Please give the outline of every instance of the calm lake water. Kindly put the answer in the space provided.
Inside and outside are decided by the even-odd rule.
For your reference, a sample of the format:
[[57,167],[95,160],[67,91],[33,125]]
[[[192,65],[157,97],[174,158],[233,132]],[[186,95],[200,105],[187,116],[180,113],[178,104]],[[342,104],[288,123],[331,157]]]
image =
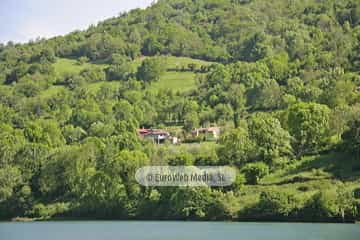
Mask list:
[[259,240],[263,239],[270,240],[360,240],[360,225],[350,224],[314,224],[292,223],[235,223],[205,222],[144,222],[100,221],[90,221],[88,222],[46,222],[24,223],[0,223],[0,239],[3,240],[203,240],[226,240],[230,239],[243,240]]

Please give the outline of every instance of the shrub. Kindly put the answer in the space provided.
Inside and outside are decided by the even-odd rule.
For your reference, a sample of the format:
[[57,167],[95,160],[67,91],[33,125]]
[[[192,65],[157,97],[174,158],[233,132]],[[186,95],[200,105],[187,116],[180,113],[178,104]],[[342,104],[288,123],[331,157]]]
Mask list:
[[340,219],[343,221],[353,219],[356,213],[355,208],[355,203],[351,193],[342,187],[340,187],[335,191],[321,191],[315,194],[306,204],[303,210],[305,215],[313,221],[318,220],[322,221],[330,219]]
[[298,191],[305,192],[309,191],[310,188],[307,186],[299,186],[297,189]]
[[46,205],[45,205],[41,203],[33,206],[32,210],[29,211],[27,215],[31,217],[37,218],[41,218],[45,219],[53,217],[53,216],[62,214],[69,210],[69,204],[67,203],[57,203]]
[[236,176],[235,182],[229,187],[229,190],[236,192],[237,192],[242,189],[243,185],[245,184],[246,180],[245,176],[242,174],[238,173]]
[[194,160],[192,155],[186,152],[181,152],[177,154],[176,154],[168,159],[168,164],[172,166],[188,166],[192,165],[192,164]]
[[256,163],[251,163],[246,165],[241,171],[245,175],[246,181],[249,184],[258,184],[259,180],[265,176],[269,173],[269,166],[262,162],[258,162]]
[[318,219],[322,220],[330,218],[335,216],[336,214],[336,207],[334,199],[336,199],[336,196],[331,192],[320,192],[316,194],[306,203],[304,210],[307,216],[311,217],[311,219]]
[[80,75],[84,78],[87,83],[93,83],[103,81],[107,80],[106,79],[106,75],[104,71],[100,68],[88,68],[81,71]]
[[219,191],[215,191],[212,193],[213,197],[213,201],[209,204],[207,212],[207,217],[212,220],[218,220],[235,219],[237,216],[241,206],[239,201],[235,194],[231,191],[223,193],[224,192]]
[[90,59],[88,57],[84,56],[80,57],[78,60],[78,64],[81,65],[85,64],[85,63],[89,62]]
[[357,188],[353,190],[354,195],[355,199],[360,199],[360,188]]
[[261,214],[261,215],[265,216],[280,217],[287,217],[296,210],[296,206],[298,205],[297,200],[294,195],[288,192],[271,189],[268,191],[262,192],[260,196],[260,200],[258,205],[258,209]]
[[158,81],[163,73],[166,71],[165,66],[162,59],[158,57],[154,57],[156,58],[148,58],[143,61],[137,72],[137,79],[138,79],[145,82],[149,82]]

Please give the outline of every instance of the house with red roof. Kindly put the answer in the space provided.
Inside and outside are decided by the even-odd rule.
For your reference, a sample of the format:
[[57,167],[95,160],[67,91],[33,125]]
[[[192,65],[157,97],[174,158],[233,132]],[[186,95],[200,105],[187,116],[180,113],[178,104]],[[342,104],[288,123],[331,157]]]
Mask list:
[[143,129],[138,129],[138,131],[139,135],[145,139],[148,139],[153,141],[154,143],[159,144],[163,143],[167,140],[171,141],[174,144],[178,143],[177,142],[177,138],[173,137],[171,137],[170,133],[164,130],[160,129],[149,129],[141,128]]

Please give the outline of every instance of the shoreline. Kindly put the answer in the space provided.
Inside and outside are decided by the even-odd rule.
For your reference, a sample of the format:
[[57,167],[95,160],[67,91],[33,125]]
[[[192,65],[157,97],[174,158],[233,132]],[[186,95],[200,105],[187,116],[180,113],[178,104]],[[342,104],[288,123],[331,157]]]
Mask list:
[[183,220],[175,219],[177,220],[167,219],[105,219],[97,218],[99,219],[93,218],[36,218],[16,217],[18,218],[13,218],[9,220],[0,220],[0,223],[3,222],[24,223],[29,222],[94,222],[98,221],[105,222],[184,222],[207,223],[284,223],[319,224],[360,224],[360,221],[353,220],[345,221],[312,221],[298,220],[294,221],[288,220],[258,220],[254,219],[244,220],[240,220],[236,221],[232,220],[227,221],[225,220],[197,220],[191,219],[187,220]]

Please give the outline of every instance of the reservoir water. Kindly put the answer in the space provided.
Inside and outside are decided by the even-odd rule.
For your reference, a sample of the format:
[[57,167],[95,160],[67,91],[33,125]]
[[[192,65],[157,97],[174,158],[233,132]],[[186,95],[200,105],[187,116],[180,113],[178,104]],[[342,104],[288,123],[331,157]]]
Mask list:
[[242,240],[259,240],[263,239],[270,240],[360,240],[360,225],[354,224],[322,224],[300,223],[242,223],[220,222],[158,222],[128,221],[66,221],[64,222],[36,222],[20,223],[4,222],[0,223],[0,240],[227,240],[231,239]]

